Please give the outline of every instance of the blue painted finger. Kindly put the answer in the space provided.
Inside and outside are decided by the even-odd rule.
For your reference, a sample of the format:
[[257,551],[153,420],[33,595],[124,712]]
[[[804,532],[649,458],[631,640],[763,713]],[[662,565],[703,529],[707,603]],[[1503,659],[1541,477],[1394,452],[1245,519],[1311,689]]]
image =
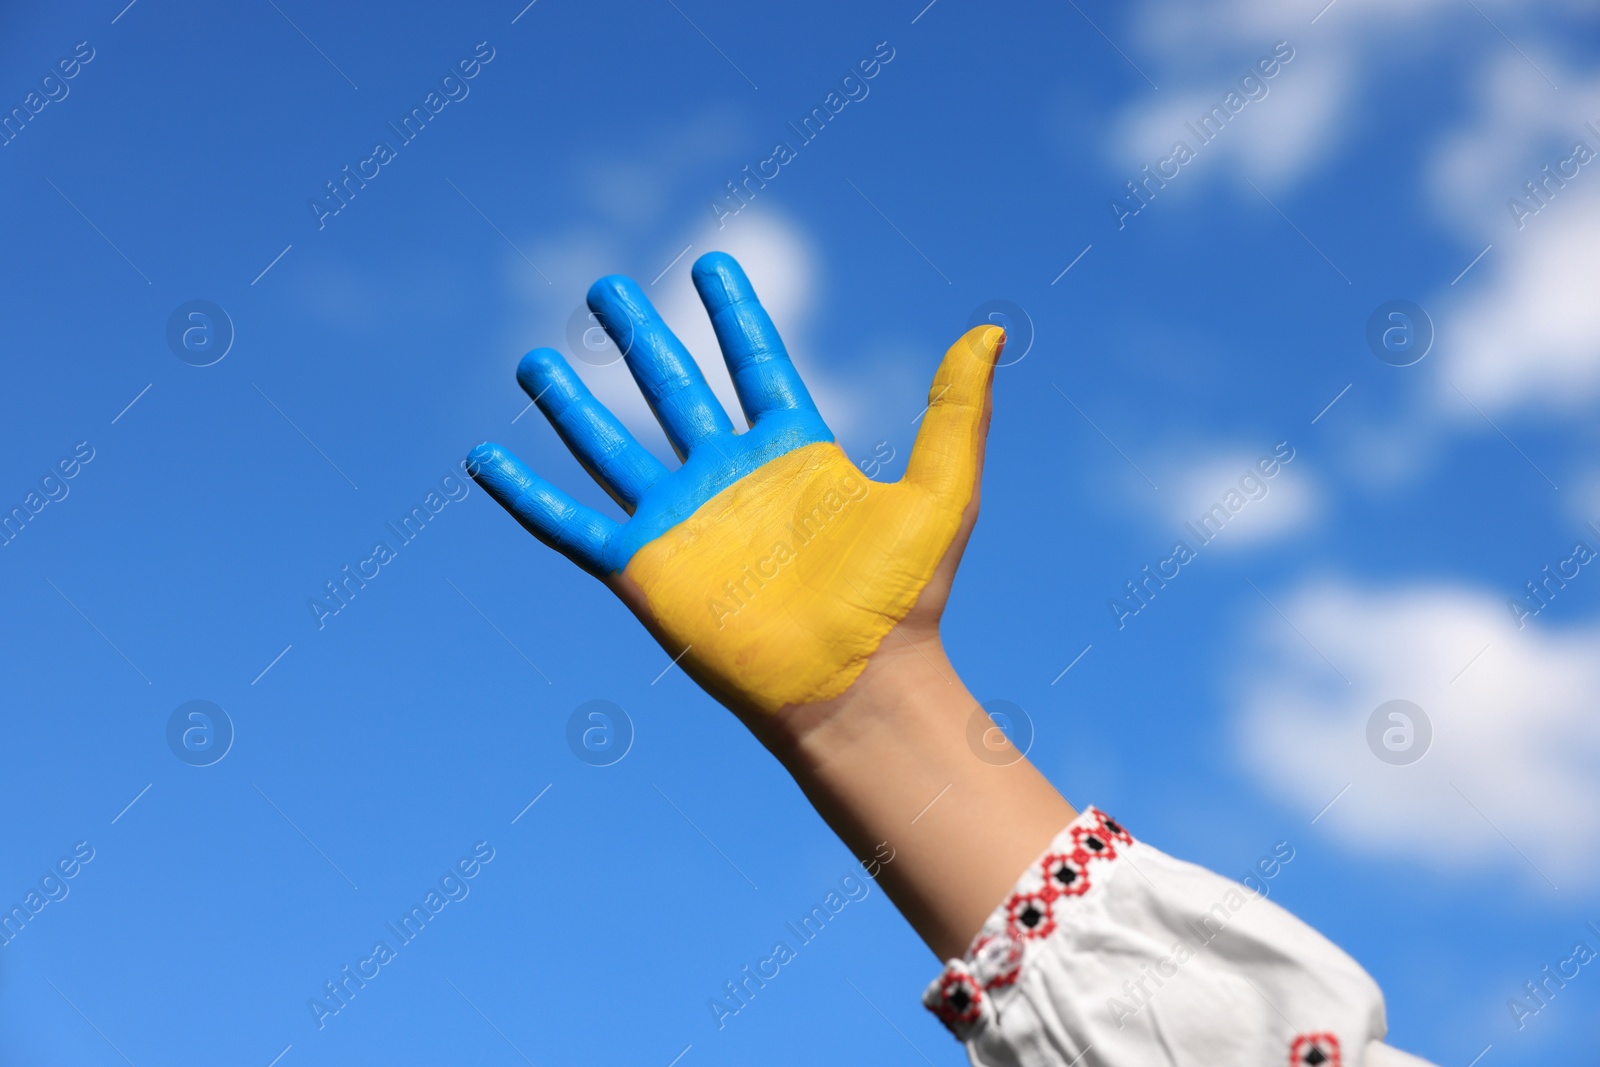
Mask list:
[[732,424],[685,347],[666,325],[643,292],[631,279],[615,275],[600,279],[589,289],[588,304],[626,359],[629,368],[679,456],[684,458],[706,439],[732,435]]
[[763,309],[745,272],[731,255],[712,251],[698,258],[691,271],[694,284],[709,314],[745,416],[751,424],[768,411],[790,410],[816,413],[815,406],[768,313]]
[[524,355],[517,370],[518,381],[536,403],[580,463],[631,514],[645,490],[667,474],[666,468],[648,452],[604,405],[597,401],[560,353],[550,348],[538,348]]
[[597,577],[603,577],[606,572],[602,559],[604,548],[620,527],[614,520],[580,504],[533,473],[514,455],[499,445],[484,443],[473,450],[468,459],[470,475],[528,530],[542,541]]

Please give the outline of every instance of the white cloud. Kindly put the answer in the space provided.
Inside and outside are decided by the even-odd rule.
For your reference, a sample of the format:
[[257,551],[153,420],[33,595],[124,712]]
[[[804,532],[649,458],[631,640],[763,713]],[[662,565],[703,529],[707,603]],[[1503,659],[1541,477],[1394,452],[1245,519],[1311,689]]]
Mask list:
[[1194,161],[1178,169],[1172,192],[1186,194],[1211,176],[1239,175],[1269,189],[1289,184],[1325,159],[1337,145],[1342,119],[1340,110],[1349,92],[1350,71],[1346,66],[1300,51],[1270,79],[1256,81],[1250,90],[1259,98],[1249,101],[1208,144],[1190,129],[1234,92],[1236,100],[1247,98],[1239,84],[1257,58],[1271,58],[1272,44],[1282,38],[1268,37],[1261,40],[1258,55],[1234,56],[1230,67],[1219,66],[1150,95],[1127,109],[1113,127],[1111,154],[1130,179],[1143,180],[1140,168],[1168,158],[1180,140],[1197,153]]
[[[1474,79],[1474,100],[1463,124],[1443,136],[1431,151],[1425,182],[1428,197],[1445,221],[1485,240],[1509,239],[1518,233],[1517,221],[1506,205],[1509,198],[1524,194],[1524,183],[1541,177],[1541,167],[1563,160],[1574,141],[1581,138],[1597,149],[1595,134],[1585,129],[1585,122],[1600,121],[1600,78],[1585,80],[1554,57],[1534,47],[1530,58],[1563,89],[1554,91],[1524,57],[1514,54],[1496,56],[1485,62]],[[1585,170],[1575,182],[1580,187],[1600,177]],[[1535,220],[1525,220],[1525,228],[1540,224]]]
[[[1600,263],[1593,251],[1600,238],[1600,137],[1584,123],[1600,121],[1600,78],[1583,81],[1547,56],[1535,54],[1534,60],[1565,88],[1557,95],[1518,56],[1504,57],[1485,65],[1477,105],[1469,120],[1441,141],[1431,161],[1427,187],[1443,218],[1491,248],[1470,274],[1455,285],[1442,285],[1432,304],[1441,328],[1439,357],[1446,369],[1438,384],[1440,407],[1464,419],[1479,420],[1460,393],[1488,412],[1527,407],[1575,410],[1600,397]],[[1569,163],[1564,177],[1557,168],[1580,140],[1596,157],[1585,165]],[[1529,181],[1542,183],[1543,206],[1525,191]],[[1535,213],[1512,212],[1513,200]]]
[[[1238,664],[1239,740],[1245,761],[1267,788],[1312,818],[1349,784],[1349,788],[1317,822],[1356,852],[1387,855],[1450,869],[1493,868],[1499,877],[1534,885],[1600,882],[1600,718],[1592,710],[1600,684],[1600,624],[1578,629],[1516,628],[1504,598],[1492,592],[1442,584],[1379,592],[1323,580],[1275,600],[1294,627],[1272,611],[1263,611],[1253,648]],[[1433,726],[1432,745],[1419,761],[1400,767],[1378,760],[1367,746],[1366,727],[1374,708],[1396,698],[1420,705]]]
[[1520,64],[1523,80],[1532,79],[1551,97],[1556,95],[1524,58],[1514,54],[1485,17],[1514,35],[1524,52],[1539,53],[1538,36],[1559,44],[1561,31],[1550,15],[1582,11],[1580,0],[1480,0],[1477,13],[1454,0],[1338,0],[1324,8],[1324,0],[1287,5],[1278,0],[1162,0],[1138,8],[1132,54],[1161,87],[1132,103],[1115,124],[1109,149],[1118,166],[1134,168],[1168,154],[1173,138],[1184,136],[1183,123],[1219,102],[1251,64],[1279,41],[1288,41],[1297,54],[1269,84],[1270,95],[1247,106],[1228,127],[1215,146],[1201,150],[1226,160],[1224,168],[1201,162],[1192,166],[1214,173],[1233,172],[1268,188],[1289,185],[1328,160],[1355,122],[1363,95],[1377,93],[1393,68],[1417,63],[1455,34],[1467,31],[1494,40],[1497,52],[1511,53],[1506,64]]
[[1134,499],[1161,507],[1161,519],[1179,531],[1187,523],[1197,523],[1217,505],[1226,507],[1231,492],[1233,502],[1245,501],[1220,532],[1207,546],[1222,549],[1238,548],[1281,538],[1303,528],[1320,513],[1323,491],[1302,462],[1279,465],[1274,477],[1264,478],[1256,465],[1265,456],[1270,458],[1270,449],[1255,453],[1238,448],[1187,461],[1177,474],[1162,476],[1163,491],[1158,494],[1142,493]]
[[1259,58],[1270,58],[1275,43],[1287,41],[1294,57],[1264,83],[1268,95],[1246,105],[1177,180],[1197,184],[1202,175],[1244,177],[1270,189],[1292,183],[1328,157],[1341,141],[1359,81],[1362,47],[1374,16],[1389,24],[1408,21],[1443,0],[1412,0],[1375,7],[1355,0],[1343,0],[1338,20],[1331,11],[1314,27],[1309,22],[1315,11],[1292,11],[1272,0],[1217,0],[1208,4],[1185,0],[1166,0],[1141,7],[1135,25],[1139,55],[1156,57],[1150,73],[1162,87],[1135,99],[1114,124],[1110,148],[1116,165],[1134,169],[1168,155],[1177,139],[1195,147],[1197,140],[1184,126],[1220,103]]
[[1549,211],[1561,210],[1560,218],[1539,217],[1495,247],[1498,259],[1483,272],[1482,288],[1444,304],[1447,335],[1441,335],[1445,373],[1440,384],[1441,403],[1469,419],[1479,418],[1455,388],[1488,411],[1526,405],[1572,410],[1591,403],[1600,393],[1600,256],[1600,162],[1594,162],[1594,174],[1581,174],[1594,186],[1565,190],[1566,201],[1553,203]]
[[1242,173],[1265,186],[1284,186],[1327,160],[1340,140],[1344,121],[1342,108],[1352,92],[1353,69],[1340,63],[1320,62],[1314,54],[1307,57],[1313,60],[1297,69],[1285,69],[1258,111],[1239,127],[1238,163]]
[[[1494,246],[1456,286],[1443,278],[1423,302],[1439,330],[1431,365],[1439,365],[1408,424],[1491,432],[1472,405],[1491,415],[1517,410],[1579,412],[1600,399],[1600,262],[1600,157],[1548,189],[1547,204],[1519,224],[1507,204],[1532,180],[1571,155],[1576,140],[1600,154],[1600,106],[1600,78],[1562,62],[1575,27],[1558,16],[1585,10],[1576,0],[1482,0],[1469,8],[1453,0],[1340,0],[1287,6],[1275,0],[1161,0],[1138,9],[1131,53],[1163,87],[1137,96],[1112,125],[1109,153],[1130,178],[1169,154],[1174,139],[1197,140],[1184,126],[1221,100],[1254,58],[1287,39],[1296,55],[1269,83],[1270,94],[1247,105],[1160,196],[1178,199],[1219,176],[1239,182],[1241,196],[1255,198],[1245,179],[1274,194],[1324,164],[1359,120],[1358,109],[1403,67],[1425,63],[1461,88],[1465,103],[1461,124],[1431,148],[1422,178],[1424,199],[1463,242],[1462,267],[1488,243]],[[1384,463],[1370,469],[1399,477],[1420,473],[1431,450],[1409,452],[1407,469]],[[1483,61],[1445,66],[1437,58],[1471,47]],[[1438,90],[1447,100],[1457,89],[1446,83]]]
[[[1345,48],[1351,40],[1372,36],[1378,31],[1415,23],[1452,5],[1452,0],[1337,0],[1324,8],[1325,0],[1308,0],[1290,5],[1277,0],[1164,0],[1141,7],[1138,28],[1145,43],[1176,64],[1194,67],[1236,51],[1239,45],[1269,45],[1275,39],[1294,38]],[[1515,2],[1536,6],[1523,0],[1483,0],[1486,8],[1503,7]]]

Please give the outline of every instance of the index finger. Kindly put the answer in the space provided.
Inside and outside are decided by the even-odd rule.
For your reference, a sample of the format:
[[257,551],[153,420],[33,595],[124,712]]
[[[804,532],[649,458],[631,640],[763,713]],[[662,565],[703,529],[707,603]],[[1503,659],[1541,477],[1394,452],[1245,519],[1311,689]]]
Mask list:
[[712,251],[698,258],[692,269],[693,282],[707,310],[745,416],[752,425],[768,411],[794,410],[815,413],[816,407],[766,310],[762,307],[745,272],[731,255]]

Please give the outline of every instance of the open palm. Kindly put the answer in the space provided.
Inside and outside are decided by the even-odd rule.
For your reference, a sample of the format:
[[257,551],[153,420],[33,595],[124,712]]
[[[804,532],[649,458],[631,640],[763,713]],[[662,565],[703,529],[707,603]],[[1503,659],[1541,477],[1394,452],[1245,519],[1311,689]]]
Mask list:
[[935,378],[926,415],[902,481],[882,484],[865,478],[838,447],[739,264],[715,251],[696,261],[692,277],[711,320],[750,429],[738,434],[694,362],[634,281],[616,275],[599,280],[588,293],[589,305],[616,344],[682,463],[670,472],[595,399],[557,351],[540,347],[522,358],[517,378],[581,463],[631,517],[622,523],[575,502],[497,444],[481,444],[470,456],[477,481],[533,534],[609,585],[701,686],[736,711],[774,712],[830,699],[846,691],[893,629],[936,629],[962,547],[975,519],[992,371],[1005,337],[997,327],[977,327],[950,348]]

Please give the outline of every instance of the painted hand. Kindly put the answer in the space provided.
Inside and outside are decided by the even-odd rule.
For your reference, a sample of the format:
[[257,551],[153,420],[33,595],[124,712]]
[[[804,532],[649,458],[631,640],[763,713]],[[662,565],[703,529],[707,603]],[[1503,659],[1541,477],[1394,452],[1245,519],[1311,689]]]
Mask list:
[[477,481],[534,535],[609,585],[698,684],[736,712],[776,712],[838,697],[858,678],[880,645],[896,627],[935,634],[959,557],[976,516],[992,371],[1005,338],[997,327],[976,327],[949,349],[935,377],[927,410],[902,481],[884,484],[866,479],[837,445],[739,264],[723,253],[708,253],[694,264],[692,279],[709,314],[750,429],[737,433],[694,362],[634,281],[616,275],[599,280],[587,300],[616,344],[682,463],[669,472],[597,401],[556,351],[536,348],[521,360],[517,378],[585,468],[631,517],[620,523],[578,503],[540,478],[506,449],[486,442],[471,453]]

